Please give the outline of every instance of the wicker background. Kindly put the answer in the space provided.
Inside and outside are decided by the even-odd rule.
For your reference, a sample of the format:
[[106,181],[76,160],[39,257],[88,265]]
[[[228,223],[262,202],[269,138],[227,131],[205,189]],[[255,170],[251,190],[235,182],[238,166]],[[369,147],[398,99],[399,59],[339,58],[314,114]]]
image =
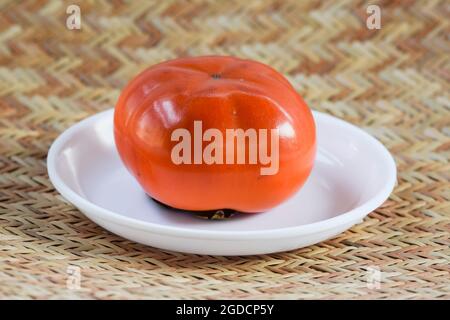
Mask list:
[[[77,1],[1,1],[0,26],[0,298],[383,298],[450,298],[449,238],[450,228],[449,160],[450,138],[450,62],[449,25],[450,9],[448,1],[378,1],[382,11],[382,29],[369,31],[365,25],[367,3],[350,1],[279,1],[129,1],[81,1],[82,30],[68,30],[65,25],[66,6]],[[332,114],[358,125],[382,141],[394,155],[398,166],[398,185],[388,201],[360,224],[332,240],[293,252],[249,257],[215,257],[166,252],[136,244],[111,234],[94,224],[59,196],[48,180],[45,161],[49,146],[59,133],[77,121],[114,105],[121,89],[131,77],[148,65],[170,58],[205,54],[227,54],[251,58],[270,64],[288,77],[312,108]],[[81,290],[67,289],[69,266],[81,267]],[[367,287],[368,268],[379,268],[382,275],[380,289]]]

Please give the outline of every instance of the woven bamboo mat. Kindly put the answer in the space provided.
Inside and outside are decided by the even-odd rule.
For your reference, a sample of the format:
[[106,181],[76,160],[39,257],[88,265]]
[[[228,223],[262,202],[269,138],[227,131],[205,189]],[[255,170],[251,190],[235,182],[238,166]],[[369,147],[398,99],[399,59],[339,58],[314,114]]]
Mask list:
[[[0,298],[289,298],[413,298],[450,298],[449,238],[450,226],[449,185],[450,85],[449,4],[444,1],[381,1],[381,30],[368,30],[365,23],[367,3],[348,1],[188,1],[184,2],[166,1],[80,1],[82,30],[66,29],[67,5],[78,2],[1,1],[0,33]],[[45,162],[48,148],[57,135],[72,124],[90,115],[113,106],[121,89],[131,77],[148,65],[170,58],[204,54],[226,54],[255,59],[270,64],[288,77],[312,108],[332,114],[358,125],[382,141],[393,154],[398,165],[398,185],[388,201],[357,226],[329,241],[292,252],[250,257],[210,257],[161,251],[125,240],[102,229],[86,218],[55,191],[48,179]]]

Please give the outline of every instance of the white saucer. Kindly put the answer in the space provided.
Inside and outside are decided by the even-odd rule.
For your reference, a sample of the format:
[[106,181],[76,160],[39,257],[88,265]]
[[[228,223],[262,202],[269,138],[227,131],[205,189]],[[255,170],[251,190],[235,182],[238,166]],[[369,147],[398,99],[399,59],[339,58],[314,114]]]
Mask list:
[[164,208],[149,198],[122,164],[115,147],[112,128],[113,110],[111,109],[88,118],[71,127],[58,137],[50,148],[47,161],[49,176],[56,189],[88,217],[106,229],[128,239],[155,247],[182,252],[213,255],[244,255],[261,254],[291,250],[317,243],[337,235],[357,223],[386,200],[394,187],[396,179],[396,167],[393,158],[381,143],[357,127],[331,116],[314,111],[314,117],[317,125],[318,153],[312,174],[302,189],[291,199],[268,212],[256,214],[243,214],[224,221],[201,220],[183,212]]

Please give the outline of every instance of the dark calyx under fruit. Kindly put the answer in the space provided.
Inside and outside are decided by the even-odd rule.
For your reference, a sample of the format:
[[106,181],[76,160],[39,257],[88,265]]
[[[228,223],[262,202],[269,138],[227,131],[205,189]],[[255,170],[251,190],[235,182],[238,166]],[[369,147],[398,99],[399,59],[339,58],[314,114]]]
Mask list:
[[239,212],[235,211],[237,210],[229,209],[211,210],[203,211],[199,211],[185,210],[174,208],[163,203],[155,199],[150,197],[151,199],[160,205],[172,210],[181,211],[188,213],[190,213],[194,216],[198,218],[210,220],[224,220],[230,218]]

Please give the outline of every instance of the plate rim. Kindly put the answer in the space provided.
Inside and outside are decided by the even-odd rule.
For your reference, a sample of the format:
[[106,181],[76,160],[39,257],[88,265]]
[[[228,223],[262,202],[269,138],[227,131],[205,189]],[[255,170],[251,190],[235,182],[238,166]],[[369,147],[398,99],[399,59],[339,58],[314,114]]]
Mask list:
[[333,217],[307,224],[266,230],[237,231],[223,230],[214,231],[210,230],[197,230],[148,222],[122,215],[111,210],[102,207],[90,201],[70,188],[57,173],[56,166],[56,158],[64,145],[76,132],[110,113],[114,113],[114,107],[88,117],[74,124],[60,134],[50,146],[46,161],[49,178],[55,188],[64,198],[81,211],[89,218],[93,219],[91,215],[102,220],[143,231],[156,233],[161,235],[201,239],[233,240],[268,239],[288,238],[322,232],[350,224],[354,224],[366,216],[385,202],[394,189],[397,179],[397,168],[393,157],[383,144],[364,130],[346,121],[322,112],[312,110],[314,118],[320,117],[328,122],[332,121],[342,127],[346,127],[352,131],[360,135],[369,142],[384,159],[388,167],[387,178],[383,187],[370,199],[357,207]]

